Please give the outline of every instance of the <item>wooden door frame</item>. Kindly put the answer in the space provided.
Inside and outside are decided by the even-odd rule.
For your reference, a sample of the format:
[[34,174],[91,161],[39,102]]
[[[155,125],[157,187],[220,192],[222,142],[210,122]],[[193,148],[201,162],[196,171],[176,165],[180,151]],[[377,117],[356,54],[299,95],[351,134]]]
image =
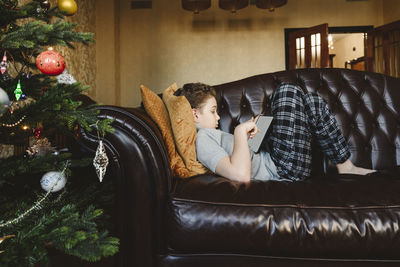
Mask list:
[[[366,33],[371,30],[374,29],[374,25],[368,25],[366,26],[353,26],[333,27],[328,27],[328,32],[329,34],[338,33]],[[289,70],[289,33],[299,30],[303,30],[308,28],[286,28],[284,29],[285,37],[285,64],[286,70]]]
[[374,37],[381,33],[383,40],[383,45],[382,43],[384,62],[384,71],[383,73],[387,75],[391,75],[390,62],[390,50],[388,37],[387,33],[395,29],[399,29],[400,19],[391,23],[386,24],[375,28],[369,32],[368,31],[368,35],[367,42],[368,42],[367,47],[368,50],[366,54],[366,69],[373,72],[377,71],[374,65]]
[[305,56],[304,55],[305,63],[305,68],[311,68],[312,64],[311,62],[312,58],[311,51],[311,36],[319,33],[321,37],[320,44],[320,57],[318,65],[321,67],[327,67],[329,62],[328,39],[328,23],[318,25],[302,30],[298,30],[289,34],[289,53],[290,57],[293,61],[292,60],[291,65],[289,61],[289,68],[295,69],[298,62],[296,64],[296,49],[297,51],[296,43],[296,39],[304,37],[305,41],[305,50],[304,48]]

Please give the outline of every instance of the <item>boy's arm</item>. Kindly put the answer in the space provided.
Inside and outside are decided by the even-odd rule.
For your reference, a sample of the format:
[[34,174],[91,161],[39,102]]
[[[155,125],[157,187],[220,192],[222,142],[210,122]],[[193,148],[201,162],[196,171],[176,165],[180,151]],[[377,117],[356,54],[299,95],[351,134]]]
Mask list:
[[227,156],[221,159],[218,163],[216,167],[216,173],[227,178],[238,181],[243,182],[249,182],[251,177],[251,159],[250,152],[248,144],[248,140],[249,134],[251,137],[256,134],[258,130],[256,126],[253,118],[246,122],[239,125],[235,128],[234,135],[234,146],[233,151],[231,157]]

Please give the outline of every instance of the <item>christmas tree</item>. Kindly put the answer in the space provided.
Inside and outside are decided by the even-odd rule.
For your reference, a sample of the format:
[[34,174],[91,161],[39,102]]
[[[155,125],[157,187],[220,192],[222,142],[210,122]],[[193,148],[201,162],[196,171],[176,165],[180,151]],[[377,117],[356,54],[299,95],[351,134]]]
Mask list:
[[[83,106],[79,97],[89,88],[80,84],[66,70],[67,63],[56,48],[62,46],[73,49],[75,43],[89,44],[94,41],[92,33],[75,31],[76,24],[67,21],[65,16],[70,16],[77,12],[76,0],[61,0],[53,7],[48,0],[21,1],[15,0],[0,0],[0,82],[0,266],[43,266],[51,264],[51,251],[57,250],[87,261],[97,261],[103,257],[115,254],[118,250],[119,240],[108,233],[107,228],[112,227],[98,206],[107,208],[112,199],[111,185],[105,185],[106,181],[94,183],[83,180],[82,170],[88,170],[93,161],[93,156],[78,148],[73,138],[79,130],[96,131],[99,139],[112,129],[108,120],[100,121],[96,119],[96,111],[93,106]],[[107,159],[100,140],[94,167],[101,181],[104,175]],[[72,178],[78,170],[80,179]],[[92,174],[89,170],[88,178]]]

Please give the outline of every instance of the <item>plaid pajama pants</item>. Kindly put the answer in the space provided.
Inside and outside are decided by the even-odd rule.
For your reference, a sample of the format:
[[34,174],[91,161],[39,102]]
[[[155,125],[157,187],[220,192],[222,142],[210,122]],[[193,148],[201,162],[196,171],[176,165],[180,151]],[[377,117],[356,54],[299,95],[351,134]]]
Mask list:
[[350,153],[346,142],[338,126],[335,118],[331,113],[325,101],[317,93],[306,93],[298,86],[288,83],[283,83],[274,92],[272,96],[272,105],[271,110],[274,118],[270,135],[268,136],[267,143],[269,147],[271,157],[277,168],[278,174],[282,177],[295,181],[305,179],[309,177],[311,173],[311,143],[314,136],[325,155],[335,164],[342,163],[350,157]]

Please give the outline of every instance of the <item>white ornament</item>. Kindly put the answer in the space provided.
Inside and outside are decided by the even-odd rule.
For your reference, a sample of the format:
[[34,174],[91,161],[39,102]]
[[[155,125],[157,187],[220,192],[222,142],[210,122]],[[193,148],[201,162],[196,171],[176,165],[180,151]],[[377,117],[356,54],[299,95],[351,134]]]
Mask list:
[[60,75],[56,76],[58,83],[67,84],[72,84],[76,82],[75,78],[70,74],[68,73],[67,69],[64,69],[64,70]]
[[63,172],[60,172],[52,171],[45,174],[44,174],[40,181],[40,182],[42,189],[48,192],[51,190],[51,192],[56,192],[64,188],[65,184],[66,184],[67,180]]
[[0,89],[0,114],[1,114],[5,111],[7,106],[9,103],[9,98],[7,93],[1,88]]
[[109,161],[107,156],[105,150],[102,140],[100,140],[97,148],[95,158],[94,156],[93,164],[95,168],[97,175],[100,181],[101,183],[103,179],[106,172],[106,169],[108,165]]

